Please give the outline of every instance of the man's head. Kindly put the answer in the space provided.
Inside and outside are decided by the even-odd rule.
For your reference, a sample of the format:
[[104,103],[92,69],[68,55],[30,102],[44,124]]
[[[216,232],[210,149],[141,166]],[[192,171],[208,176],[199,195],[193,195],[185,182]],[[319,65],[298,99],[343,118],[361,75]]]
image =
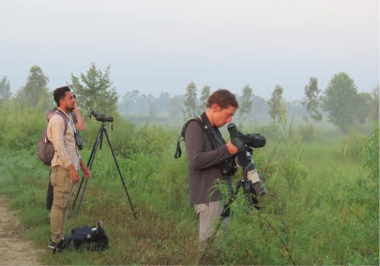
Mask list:
[[214,126],[220,127],[232,121],[232,118],[239,106],[238,102],[234,94],[229,91],[225,89],[219,89],[211,94],[208,99],[207,104],[207,112],[210,123]]
[[75,109],[75,105],[76,101],[75,98],[72,94],[70,89],[68,86],[65,86],[55,89],[53,95],[54,95],[54,99],[58,107],[60,107],[63,111],[67,112],[71,112]]

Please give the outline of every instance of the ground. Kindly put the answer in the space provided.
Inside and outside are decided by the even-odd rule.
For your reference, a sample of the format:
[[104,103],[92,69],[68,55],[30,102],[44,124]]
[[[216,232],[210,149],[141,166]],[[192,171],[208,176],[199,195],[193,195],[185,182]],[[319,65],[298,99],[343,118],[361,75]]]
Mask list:
[[0,265],[42,265],[38,262],[37,258],[40,251],[34,248],[32,242],[23,240],[23,234],[25,233],[25,229],[21,226],[14,213],[11,212],[8,207],[9,202],[10,201],[3,197],[0,197]]

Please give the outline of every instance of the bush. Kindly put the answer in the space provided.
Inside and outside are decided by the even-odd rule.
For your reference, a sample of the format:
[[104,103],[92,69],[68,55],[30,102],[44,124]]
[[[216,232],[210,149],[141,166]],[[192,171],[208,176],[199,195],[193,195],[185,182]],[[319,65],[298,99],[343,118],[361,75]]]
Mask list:
[[324,138],[324,134],[322,130],[320,130],[316,129],[313,125],[313,124],[308,123],[310,124],[304,125],[300,125],[298,129],[298,133],[302,140],[302,141],[307,142],[320,141]]

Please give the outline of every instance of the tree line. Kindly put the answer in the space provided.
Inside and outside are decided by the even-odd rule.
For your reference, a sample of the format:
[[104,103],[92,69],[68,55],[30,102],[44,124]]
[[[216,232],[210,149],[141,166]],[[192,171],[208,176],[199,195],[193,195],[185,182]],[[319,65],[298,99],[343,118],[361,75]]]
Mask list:
[[[358,93],[354,80],[345,71],[334,75],[324,90],[319,89],[317,77],[311,77],[308,83],[304,88],[304,96],[302,100],[290,102],[283,98],[284,88],[280,85],[276,85],[272,91],[271,98],[267,100],[253,93],[253,89],[247,83],[242,89],[241,95],[236,95],[241,106],[238,110],[237,117],[240,124],[247,121],[252,122],[259,119],[267,118],[274,122],[280,122],[287,115],[302,117],[306,122],[320,121],[324,118],[339,128],[341,133],[346,133],[349,127],[355,123],[362,124],[374,117],[378,120],[379,106],[379,84],[375,87],[371,93],[364,92]],[[211,88],[208,84],[201,88],[199,99],[196,85],[192,80],[187,86],[185,95],[176,95],[172,96],[166,92],[162,92],[157,98],[150,94],[143,94],[136,90],[129,91],[119,100],[119,96],[110,78],[110,65],[103,71],[97,68],[95,63],[91,63],[89,70],[77,76],[71,73],[71,81],[66,84],[71,87],[78,100],[78,105],[81,111],[86,114],[94,110],[102,114],[112,114],[116,112],[123,114],[142,116],[147,116],[151,118],[162,116],[185,121],[197,116],[205,110],[208,98],[211,92]],[[22,108],[37,108],[41,110],[46,110],[55,106],[52,96],[52,91],[47,86],[49,79],[38,65],[31,67],[25,85],[18,89],[14,95],[11,91],[10,81],[4,75],[0,81],[0,102],[3,107],[12,103],[18,104]]]

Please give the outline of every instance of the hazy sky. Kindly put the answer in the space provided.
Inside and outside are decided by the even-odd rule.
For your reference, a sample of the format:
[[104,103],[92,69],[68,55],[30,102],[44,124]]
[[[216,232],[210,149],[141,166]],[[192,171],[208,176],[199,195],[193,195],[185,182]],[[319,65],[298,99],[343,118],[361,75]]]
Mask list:
[[2,0],[0,4],[0,78],[7,75],[13,92],[25,84],[31,66],[39,65],[50,80],[48,87],[54,89],[71,81],[71,73],[77,76],[88,71],[93,61],[103,71],[110,64],[111,77],[118,92],[122,96],[128,91],[136,89],[145,94],[151,93],[156,97],[162,92],[167,92],[171,95],[185,94],[187,85],[192,81],[197,84],[198,94],[205,85],[209,85],[213,91],[219,88],[226,88],[240,95],[245,84],[250,84],[255,94],[268,99],[277,83],[284,88],[284,98],[289,100],[302,99],[305,87],[311,77],[318,77],[319,87],[324,90],[334,75],[344,70],[355,82],[359,91],[370,92],[379,82],[379,0],[285,0],[215,1],[205,0],[179,1],[145,0],[131,1],[78,1]]

